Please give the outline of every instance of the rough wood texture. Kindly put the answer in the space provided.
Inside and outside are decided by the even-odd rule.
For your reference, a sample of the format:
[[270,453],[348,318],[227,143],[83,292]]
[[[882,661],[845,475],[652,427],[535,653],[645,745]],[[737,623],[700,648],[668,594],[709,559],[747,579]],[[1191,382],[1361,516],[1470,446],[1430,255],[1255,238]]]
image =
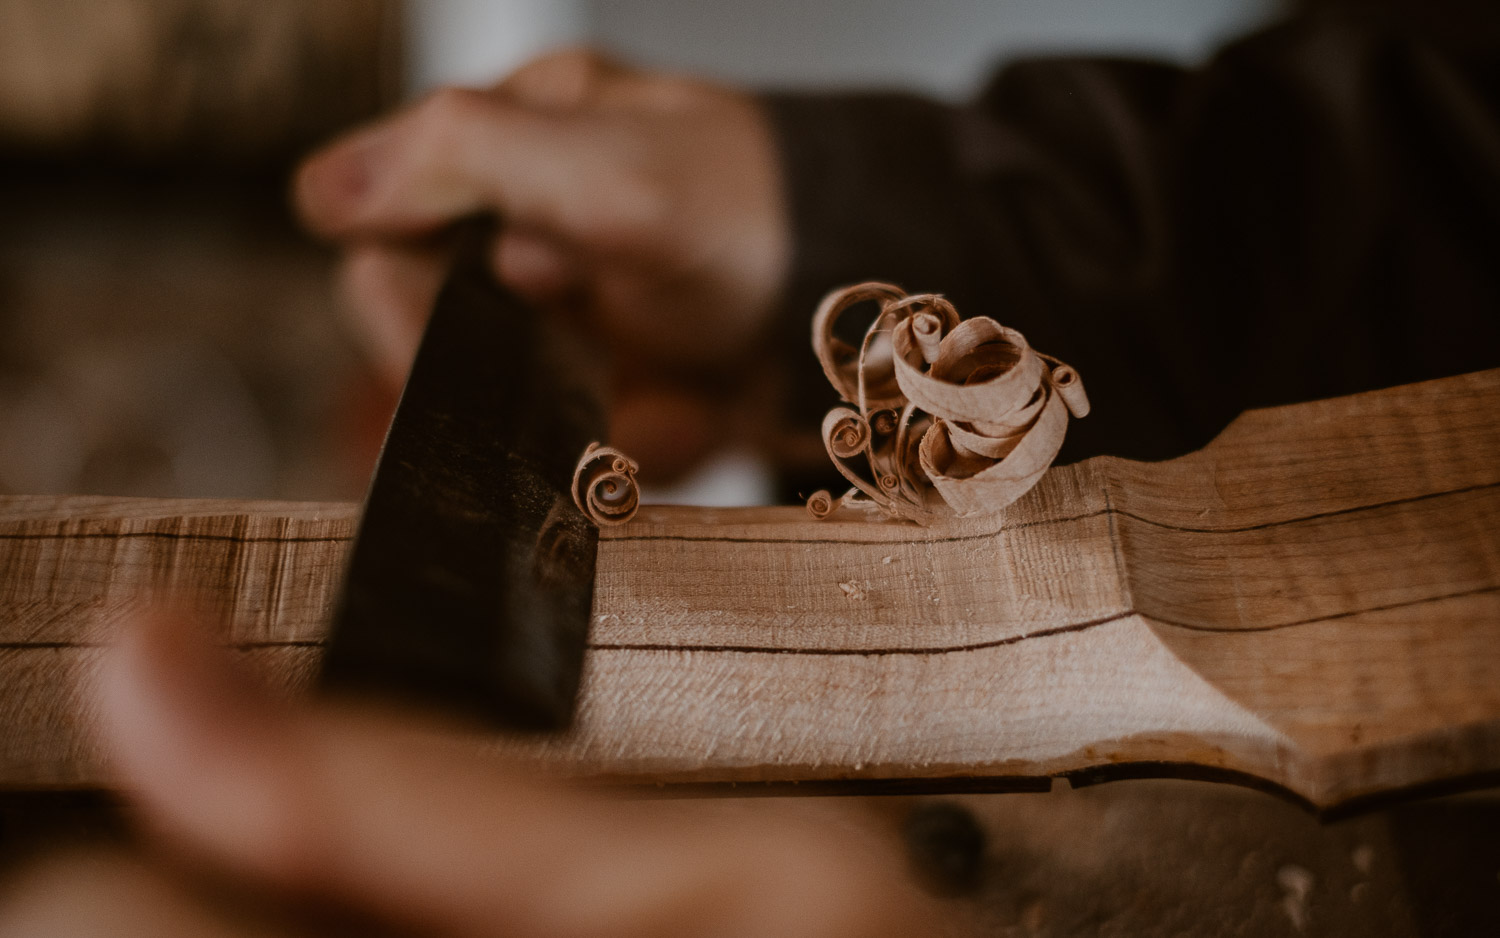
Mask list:
[[[927,527],[853,519],[809,520],[802,508],[746,509],[643,508],[634,522],[602,533],[594,620],[578,730],[565,740],[527,748],[584,776],[638,782],[912,783],[918,787],[998,786],[1035,776],[1217,772],[1279,786],[1322,810],[1387,792],[1500,774],[1500,370],[1352,397],[1244,414],[1204,451],[1162,464],[1103,458],[1055,470],[1003,516]],[[0,785],[87,786],[103,782],[73,687],[113,618],[151,589],[188,590],[224,614],[228,639],[275,682],[296,687],[310,674],[355,515],[353,506],[17,498],[0,501]]]

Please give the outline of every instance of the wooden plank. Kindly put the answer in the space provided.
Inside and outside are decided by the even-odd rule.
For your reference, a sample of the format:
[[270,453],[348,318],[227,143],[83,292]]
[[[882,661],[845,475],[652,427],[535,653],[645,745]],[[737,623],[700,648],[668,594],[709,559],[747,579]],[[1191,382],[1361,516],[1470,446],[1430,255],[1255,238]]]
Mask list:
[[[589,657],[577,729],[569,737],[524,749],[580,775],[630,783],[763,783],[982,786],[1061,774],[1091,780],[1102,772],[1213,773],[1276,785],[1323,810],[1396,790],[1500,774],[1500,370],[1245,415],[1201,452],[1157,465],[1105,458],[1058,469],[1002,516],[927,528],[869,520],[810,521],[801,509],[644,508],[631,524],[602,533]],[[108,623],[150,592],[187,591],[221,615],[225,638],[274,684],[300,688],[312,671],[354,520],[353,506],[130,500],[0,498],[0,786],[86,786],[104,781],[73,684],[92,664]]]

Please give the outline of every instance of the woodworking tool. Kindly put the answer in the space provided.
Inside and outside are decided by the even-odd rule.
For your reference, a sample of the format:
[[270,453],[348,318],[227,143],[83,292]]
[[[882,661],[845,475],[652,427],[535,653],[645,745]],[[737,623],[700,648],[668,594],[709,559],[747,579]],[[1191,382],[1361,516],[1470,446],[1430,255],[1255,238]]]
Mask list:
[[551,322],[495,281],[484,257],[494,224],[471,220],[456,234],[457,258],[439,294],[381,452],[362,515],[320,679],[332,691],[374,694],[464,714],[501,728],[544,731],[564,728],[573,712],[591,610],[597,533],[574,505],[569,491],[576,460],[591,441],[604,439],[604,423],[585,348],[562,322]]

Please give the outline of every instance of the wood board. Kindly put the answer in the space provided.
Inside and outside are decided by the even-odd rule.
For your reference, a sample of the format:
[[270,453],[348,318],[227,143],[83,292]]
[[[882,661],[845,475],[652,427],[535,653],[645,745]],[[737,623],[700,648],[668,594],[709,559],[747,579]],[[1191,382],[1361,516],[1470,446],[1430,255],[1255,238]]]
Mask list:
[[[1131,774],[1211,775],[1277,787],[1319,810],[1347,808],[1388,793],[1500,777],[1500,370],[1245,414],[1201,452],[1155,465],[1104,457],[1055,470],[1003,515],[928,528],[870,519],[811,521],[801,508],[731,509],[652,507],[601,537],[592,630],[577,729],[546,744],[495,741],[599,781],[673,785],[764,784],[865,790],[1023,787],[1059,774],[1081,781]],[[274,684],[303,687],[313,669],[358,508],[352,505],[12,497],[0,503],[0,787],[83,787],[107,784],[76,687],[121,612],[156,591],[189,592],[223,616],[226,640]]]

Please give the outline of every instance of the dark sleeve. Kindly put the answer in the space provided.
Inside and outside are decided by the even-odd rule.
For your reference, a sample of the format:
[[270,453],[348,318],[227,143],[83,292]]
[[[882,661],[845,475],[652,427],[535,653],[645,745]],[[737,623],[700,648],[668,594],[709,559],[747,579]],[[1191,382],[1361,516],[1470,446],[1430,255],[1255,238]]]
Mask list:
[[1500,365],[1500,33],[1485,16],[1456,29],[1413,22],[1393,2],[1388,16],[1319,9],[1229,47],[1197,70],[1109,58],[1034,60],[1009,67],[968,107],[955,108],[901,95],[767,97],[782,145],[795,231],[795,268],[785,293],[784,340],[799,363],[793,400],[799,420],[815,421],[833,397],[808,350],[808,321],[819,297],[830,288],[865,279],[892,280],[912,292],[942,292],[966,315],[989,315],[1024,331],[1034,346],[1077,366],[1095,404],[1092,415],[1070,427],[1064,461],[1104,453],[1159,459],[1200,447],[1242,409],[1337,395]]

